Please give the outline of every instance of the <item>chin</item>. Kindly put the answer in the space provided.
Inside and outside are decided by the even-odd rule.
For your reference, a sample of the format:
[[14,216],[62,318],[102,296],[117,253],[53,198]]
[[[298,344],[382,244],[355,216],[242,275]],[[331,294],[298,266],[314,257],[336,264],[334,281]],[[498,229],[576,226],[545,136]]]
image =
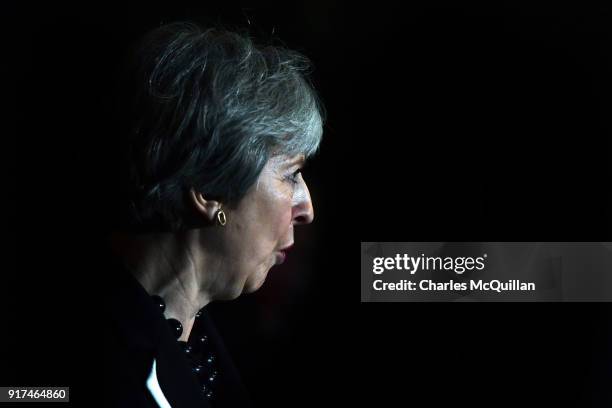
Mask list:
[[245,285],[244,293],[249,294],[247,293],[252,293],[256,291],[262,287],[264,283],[267,276],[268,272],[267,270],[264,271],[259,273],[251,279],[247,280],[246,284]]

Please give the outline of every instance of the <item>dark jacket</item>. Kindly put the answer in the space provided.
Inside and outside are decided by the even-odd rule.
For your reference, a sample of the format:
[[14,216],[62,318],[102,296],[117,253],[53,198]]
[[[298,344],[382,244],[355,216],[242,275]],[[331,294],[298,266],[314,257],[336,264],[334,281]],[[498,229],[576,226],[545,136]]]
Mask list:
[[105,341],[103,378],[106,398],[104,405],[111,407],[156,407],[157,405],[145,383],[150,376],[154,358],[156,362],[157,377],[160,387],[172,408],[203,407],[239,407],[250,406],[246,391],[210,317],[204,308],[202,316],[197,319],[190,335],[190,341],[206,335],[208,344],[214,352],[217,375],[211,388],[213,392],[212,398],[207,398],[202,388],[209,383],[199,381],[193,365],[183,349],[172,333],[162,312],[138,281],[115,262],[111,286],[105,300],[108,318],[104,328]]

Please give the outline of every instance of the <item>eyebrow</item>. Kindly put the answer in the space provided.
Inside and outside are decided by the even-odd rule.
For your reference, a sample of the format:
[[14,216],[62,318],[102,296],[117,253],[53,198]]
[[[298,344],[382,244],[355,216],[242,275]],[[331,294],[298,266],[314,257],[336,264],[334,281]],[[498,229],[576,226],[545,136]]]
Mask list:
[[295,158],[287,162],[286,162],[284,167],[290,167],[296,164],[303,165],[306,161],[306,159],[304,155],[302,153]]

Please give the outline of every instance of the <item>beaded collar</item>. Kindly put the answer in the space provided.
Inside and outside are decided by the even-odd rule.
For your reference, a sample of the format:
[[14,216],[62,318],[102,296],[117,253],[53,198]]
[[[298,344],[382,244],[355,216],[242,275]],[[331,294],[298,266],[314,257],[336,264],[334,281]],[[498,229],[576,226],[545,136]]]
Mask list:
[[[192,371],[197,378],[201,387],[201,391],[207,400],[212,400],[215,386],[218,381],[217,360],[209,336],[202,331],[195,341],[191,335],[187,342],[177,340],[181,337],[183,330],[183,326],[177,319],[171,318],[166,320],[179,345],[182,349],[190,362]],[[166,308],[165,301],[159,296],[151,296],[154,302],[163,314]],[[196,322],[202,315],[202,309],[196,315]]]

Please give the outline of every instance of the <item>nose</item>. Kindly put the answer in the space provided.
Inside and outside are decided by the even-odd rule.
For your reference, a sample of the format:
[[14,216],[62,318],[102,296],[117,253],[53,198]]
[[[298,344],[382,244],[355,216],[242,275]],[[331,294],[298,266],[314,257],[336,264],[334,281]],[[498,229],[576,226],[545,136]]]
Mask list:
[[300,176],[300,183],[298,183],[298,187],[294,191],[294,196],[292,212],[292,219],[293,225],[299,225],[308,224],[312,222],[314,218],[314,211],[309,190],[301,175]]

